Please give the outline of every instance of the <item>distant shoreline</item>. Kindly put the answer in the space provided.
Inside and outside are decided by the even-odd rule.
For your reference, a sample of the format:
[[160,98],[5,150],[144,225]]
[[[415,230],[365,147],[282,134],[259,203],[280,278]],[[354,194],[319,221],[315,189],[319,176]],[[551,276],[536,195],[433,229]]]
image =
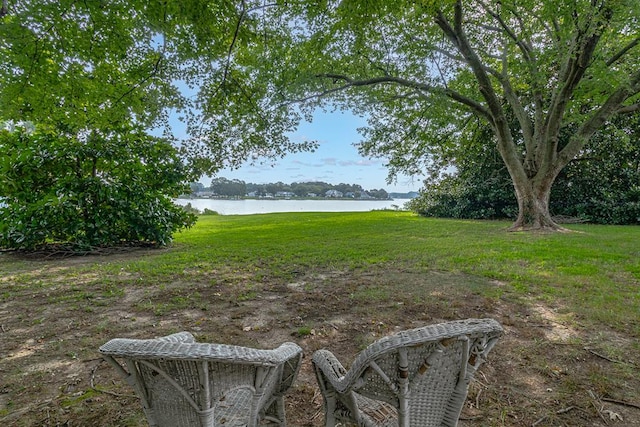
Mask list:
[[[254,200],[266,201],[291,200],[297,201],[312,200],[348,201],[392,201],[396,199],[391,197],[383,199],[377,198],[352,198],[344,197],[340,198],[334,197],[238,197],[220,197],[198,196],[181,196],[180,199],[187,200],[224,200],[231,201]],[[404,198],[396,197],[400,200],[408,200],[411,198]]]
[[359,199],[348,197],[214,197],[180,196],[179,199],[188,200],[226,200],[231,201],[238,200],[236,201],[249,200],[301,200],[299,201],[308,200],[329,200],[339,202],[339,201],[356,202],[380,202],[396,200],[411,200],[411,197],[390,197],[386,199]]

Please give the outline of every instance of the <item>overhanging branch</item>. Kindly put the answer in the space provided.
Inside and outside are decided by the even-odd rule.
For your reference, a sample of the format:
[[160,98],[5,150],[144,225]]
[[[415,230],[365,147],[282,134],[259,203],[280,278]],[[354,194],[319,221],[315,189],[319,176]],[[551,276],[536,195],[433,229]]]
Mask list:
[[628,106],[624,106],[619,108],[616,112],[618,114],[623,114],[632,113],[638,111],[640,111],[640,103],[636,103]]
[[497,122],[501,122],[501,132],[508,138],[508,131],[504,126],[507,122],[499,100],[494,90],[486,68],[467,39],[463,27],[463,6],[461,0],[457,0],[454,9],[453,27],[442,12],[438,11],[435,16],[435,22],[449,40],[458,50],[472,70],[478,83],[479,90],[487,104],[487,107],[482,106],[484,111],[483,116],[488,119],[489,123],[495,127]]
[[609,66],[613,64],[619,60],[621,58],[629,51],[639,44],[640,44],[640,37],[637,37],[637,38],[633,40],[624,47],[622,49],[606,62],[606,65]]
[[218,91],[223,86],[224,86],[229,76],[233,53],[236,44],[238,39],[242,24],[246,20],[250,13],[254,12],[261,9],[265,9],[270,7],[277,6],[277,3],[264,4],[264,5],[248,8],[245,0],[242,0],[242,8],[235,27],[233,36],[227,52],[227,55],[224,68],[222,80],[218,87]]
[[637,104],[625,107],[620,107],[622,103],[630,97],[638,93],[640,89],[640,71],[636,71],[631,77],[631,85],[622,85],[615,90],[598,110],[594,112],[588,120],[586,120],[570,140],[568,144],[559,152],[556,168],[561,169],[576,156],[597,130],[616,113],[628,108],[640,109]]
[[228,49],[226,61],[225,66],[223,73],[223,77],[220,86],[224,85],[228,77],[231,62],[231,58],[233,51],[235,45],[238,38],[241,26],[246,16],[247,12],[246,6],[246,2],[243,0],[242,3],[242,9],[236,25],[232,39]]
[[532,61],[531,53],[531,49],[527,43],[519,38],[513,29],[509,27],[499,14],[489,9],[489,7],[482,1],[479,2],[488,14],[495,19],[503,30],[509,37],[512,41],[513,40],[521,51],[525,60],[528,62]]
[[[460,55],[456,55],[450,52],[445,49],[434,46],[433,50],[437,52],[454,61],[466,64],[468,65],[468,61]],[[487,66],[483,64],[484,70],[488,73],[494,76],[499,79],[501,78],[500,73],[495,69],[491,67]],[[491,56],[497,59],[501,59],[501,57],[495,56]],[[490,56],[492,55],[487,55]]]
[[130,95],[136,90],[141,87],[145,84],[150,80],[158,76],[159,72],[160,73],[165,54],[164,50],[166,45],[164,45],[162,52],[158,54],[158,58],[154,61],[151,72],[139,81],[134,84],[127,90],[114,100],[114,104],[118,104],[124,99]]
[[312,99],[320,98],[352,87],[373,86],[380,84],[395,84],[406,87],[415,89],[425,94],[443,94],[449,98],[470,108],[476,113],[491,121],[491,117],[488,110],[482,104],[451,89],[438,87],[394,76],[382,76],[359,80],[355,80],[345,75],[333,73],[317,74],[315,77],[332,79],[334,82],[341,81],[345,82],[345,84],[308,97],[296,100],[295,102],[303,102]]
[[[580,28],[576,23],[576,32],[573,41],[573,46],[563,66],[558,87],[553,93],[551,103],[545,124],[547,135],[557,135],[561,125],[563,115],[575,89],[583,78],[591,62],[597,46],[602,36],[600,29],[606,26],[612,17],[612,11],[607,9],[601,15],[598,19],[588,23],[586,28]],[[552,156],[555,152],[555,146],[553,150],[549,150],[547,154]],[[618,104],[624,101],[625,97]]]

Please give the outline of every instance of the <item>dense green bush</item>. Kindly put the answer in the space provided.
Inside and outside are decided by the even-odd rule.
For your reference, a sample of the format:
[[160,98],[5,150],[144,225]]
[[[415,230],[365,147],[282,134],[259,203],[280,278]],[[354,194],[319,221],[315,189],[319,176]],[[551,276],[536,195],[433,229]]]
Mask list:
[[563,171],[552,190],[551,203],[554,214],[579,218],[587,222],[606,224],[640,224],[640,116],[628,121],[625,129],[621,132],[601,136],[591,151],[583,153],[580,159],[569,164]]
[[29,129],[24,126],[11,126],[0,131],[0,198],[4,199],[0,211],[0,247],[24,250],[35,250],[49,244],[63,244],[72,250],[89,250],[95,247],[120,245],[125,243],[163,245],[170,241],[173,233],[194,223],[195,217],[174,204],[171,199],[186,191],[189,176],[174,148],[166,141],[152,137],[137,129],[120,129],[109,132],[89,132],[85,134],[70,134],[43,127]]
[[498,156],[485,147],[476,145],[468,149],[465,158],[461,159],[457,164],[456,172],[445,175],[436,181],[425,181],[425,186],[420,192],[419,196],[411,200],[408,204],[408,208],[424,216],[437,217],[447,217],[465,219],[494,219],[503,218],[516,219],[518,208],[511,181],[502,161]]
[[407,204],[408,208],[422,215],[432,217],[445,217],[465,219],[493,219],[504,218],[515,219],[518,212],[517,201],[515,197],[512,182],[504,165],[496,150],[476,142],[483,138],[491,138],[490,134],[483,129],[478,129],[476,134],[468,140],[463,152],[443,162],[442,168],[453,166],[452,171],[425,181],[418,197],[413,199]]

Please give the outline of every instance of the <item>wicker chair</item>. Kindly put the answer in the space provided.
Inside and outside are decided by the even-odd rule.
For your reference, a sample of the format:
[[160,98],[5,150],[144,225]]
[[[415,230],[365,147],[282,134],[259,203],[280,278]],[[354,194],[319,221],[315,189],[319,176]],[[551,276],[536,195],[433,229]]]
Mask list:
[[228,345],[196,343],[193,336],[186,331],[160,338],[146,340],[124,339],[113,339],[99,348],[103,356],[125,379],[135,390],[142,402],[144,411],[150,426],[166,427],[193,426],[207,427],[222,426],[226,427],[268,425],[286,426],[283,395],[290,388],[298,372],[303,349],[293,343],[285,343],[273,350],[261,350]]
[[474,374],[503,332],[499,323],[491,319],[469,319],[438,324],[401,332],[385,337],[370,345],[358,355],[348,372],[328,349],[316,351],[312,360],[321,391],[324,398],[325,422],[327,427],[351,425],[370,427],[431,427],[456,427],[467,394],[468,385]]

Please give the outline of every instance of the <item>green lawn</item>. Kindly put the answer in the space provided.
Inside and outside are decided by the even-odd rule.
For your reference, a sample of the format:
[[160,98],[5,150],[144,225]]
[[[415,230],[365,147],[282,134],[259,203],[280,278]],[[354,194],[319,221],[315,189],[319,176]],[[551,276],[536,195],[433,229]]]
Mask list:
[[240,216],[202,216],[192,229],[179,233],[171,247],[87,257],[39,259],[0,253],[0,425],[40,425],[145,426],[139,403],[111,368],[101,363],[96,350],[104,341],[117,336],[151,337],[186,329],[195,332],[199,340],[268,347],[292,340],[300,344],[306,354],[301,375],[287,401],[291,426],[321,426],[322,416],[309,418],[322,407],[308,361],[314,350],[330,347],[347,365],[361,348],[383,335],[422,324],[468,317],[494,317],[502,323],[506,332],[471,389],[464,415],[475,426],[604,426],[610,410],[624,418],[624,426],[640,426],[640,316],[640,226],[571,225],[569,233],[536,234],[507,232],[508,222],[426,219],[399,210],[349,213],[289,213]]
[[536,234],[507,232],[508,222],[466,221],[421,218],[406,212],[379,211],[367,213],[293,213],[239,216],[202,216],[195,227],[176,236],[174,251],[130,264],[126,268],[164,281],[173,276],[182,277],[189,274],[188,267],[196,265],[200,269],[228,268],[249,271],[272,276],[291,276],[308,268],[365,269],[373,265],[455,272],[497,280],[506,284],[499,291],[551,302],[560,308],[576,312],[590,322],[606,324],[615,329],[627,331],[631,328],[640,336],[638,317],[640,310],[640,227],[624,226],[570,225],[571,233]]

